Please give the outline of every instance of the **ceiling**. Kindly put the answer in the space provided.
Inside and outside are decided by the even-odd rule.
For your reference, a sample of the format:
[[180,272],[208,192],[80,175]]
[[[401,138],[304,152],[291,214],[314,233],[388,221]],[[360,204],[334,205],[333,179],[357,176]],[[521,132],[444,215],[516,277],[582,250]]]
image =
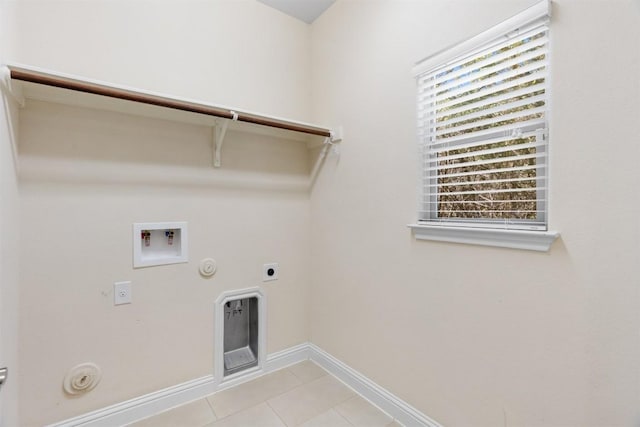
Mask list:
[[262,3],[274,8],[284,13],[310,24],[317,18],[335,2],[335,0],[257,0]]

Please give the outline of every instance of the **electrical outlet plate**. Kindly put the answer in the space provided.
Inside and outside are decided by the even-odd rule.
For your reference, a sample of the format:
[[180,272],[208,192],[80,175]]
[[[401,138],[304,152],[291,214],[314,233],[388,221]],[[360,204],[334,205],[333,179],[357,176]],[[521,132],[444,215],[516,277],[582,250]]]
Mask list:
[[123,282],[118,282],[114,283],[114,305],[128,304],[132,303],[132,296],[131,281],[125,281]]
[[278,279],[279,271],[279,264],[277,263],[271,263],[267,264],[263,264],[263,282],[271,281],[276,280]]

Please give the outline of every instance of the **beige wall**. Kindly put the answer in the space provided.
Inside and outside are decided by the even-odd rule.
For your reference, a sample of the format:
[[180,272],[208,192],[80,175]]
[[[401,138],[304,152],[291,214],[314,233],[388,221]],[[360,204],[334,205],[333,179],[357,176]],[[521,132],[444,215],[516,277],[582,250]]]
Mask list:
[[414,81],[410,72],[415,61],[479,32],[529,6],[535,1],[443,0],[419,1],[339,1],[312,26],[313,120],[342,124],[346,132],[340,158],[329,158],[312,192],[311,272],[311,341],[446,426],[569,426],[636,425],[640,420],[640,318],[637,268],[640,252],[638,185],[640,97],[640,3],[629,0],[595,1],[553,0],[551,228],[563,234],[548,253],[542,253],[414,240],[406,224],[416,221],[418,173]]
[[[214,302],[222,291],[261,285],[267,294],[267,354],[308,341],[309,195],[307,188],[310,165],[306,143],[257,134],[229,131],[223,148],[222,169],[211,168],[211,130],[207,127],[32,101],[20,113],[20,213],[23,226],[20,238],[20,401],[21,425],[30,426],[57,421],[213,373],[214,359]],[[310,111],[308,26],[252,0],[204,2],[24,1],[11,4],[16,17],[17,51],[11,60],[127,85],[305,120]],[[190,263],[132,270],[132,222],[188,221]],[[96,362],[103,370],[103,380],[96,389],[84,396],[69,399],[62,391],[62,379],[69,369],[81,362]],[[132,280],[134,304],[113,307],[113,282]],[[208,280],[198,274],[198,262],[207,256],[218,260],[218,273]],[[262,284],[262,263],[280,262],[280,280]]]
[[15,54],[10,59],[17,62],[177,96],[203,100],[218,104],[301,120],[309,119],[309,26],[254,0],[163,0],[159,2],[152,0],[8,0],[15,10]]
[[[0,93],[0,228],[2,235],[0,239],[0,367],[8,367],[10,372],[7,380],[0,391],[0,426],[7,427],[18,425],[18,335],[18,260],[19,228],[19,201],[16,165],[17,151],[15,145],[17,141],[17,125],[16,104],[10,99]],[[10,21],[4,1],[0,1],[0,64],[11,51],[12,45],[8,28]]]

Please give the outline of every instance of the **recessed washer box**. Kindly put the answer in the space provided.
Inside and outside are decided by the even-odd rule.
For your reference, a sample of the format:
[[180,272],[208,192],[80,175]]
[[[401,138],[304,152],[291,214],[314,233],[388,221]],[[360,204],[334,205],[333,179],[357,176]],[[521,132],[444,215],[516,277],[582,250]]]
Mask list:
[[180,263],[188,263],[187,222],[156,222],[154,223],[133,223],[133,264],[134,268]]

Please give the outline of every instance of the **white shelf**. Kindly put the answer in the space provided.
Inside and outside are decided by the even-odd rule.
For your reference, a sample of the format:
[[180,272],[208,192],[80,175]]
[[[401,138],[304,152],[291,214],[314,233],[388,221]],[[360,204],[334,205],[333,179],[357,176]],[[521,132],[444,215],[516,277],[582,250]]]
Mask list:
[[22,65],[7,64],[1,68],[1,86],[24,106],[24,99],[30,99],[104,110],[193,124],[215,127],[215,150],[218,154],[215,162],[219,166],[219,155],[226,129],[239,130],[307,142],[329,138],[336,140],[335,133],[328,127],[246,111],[196,100],[175,97],[81,77]]

